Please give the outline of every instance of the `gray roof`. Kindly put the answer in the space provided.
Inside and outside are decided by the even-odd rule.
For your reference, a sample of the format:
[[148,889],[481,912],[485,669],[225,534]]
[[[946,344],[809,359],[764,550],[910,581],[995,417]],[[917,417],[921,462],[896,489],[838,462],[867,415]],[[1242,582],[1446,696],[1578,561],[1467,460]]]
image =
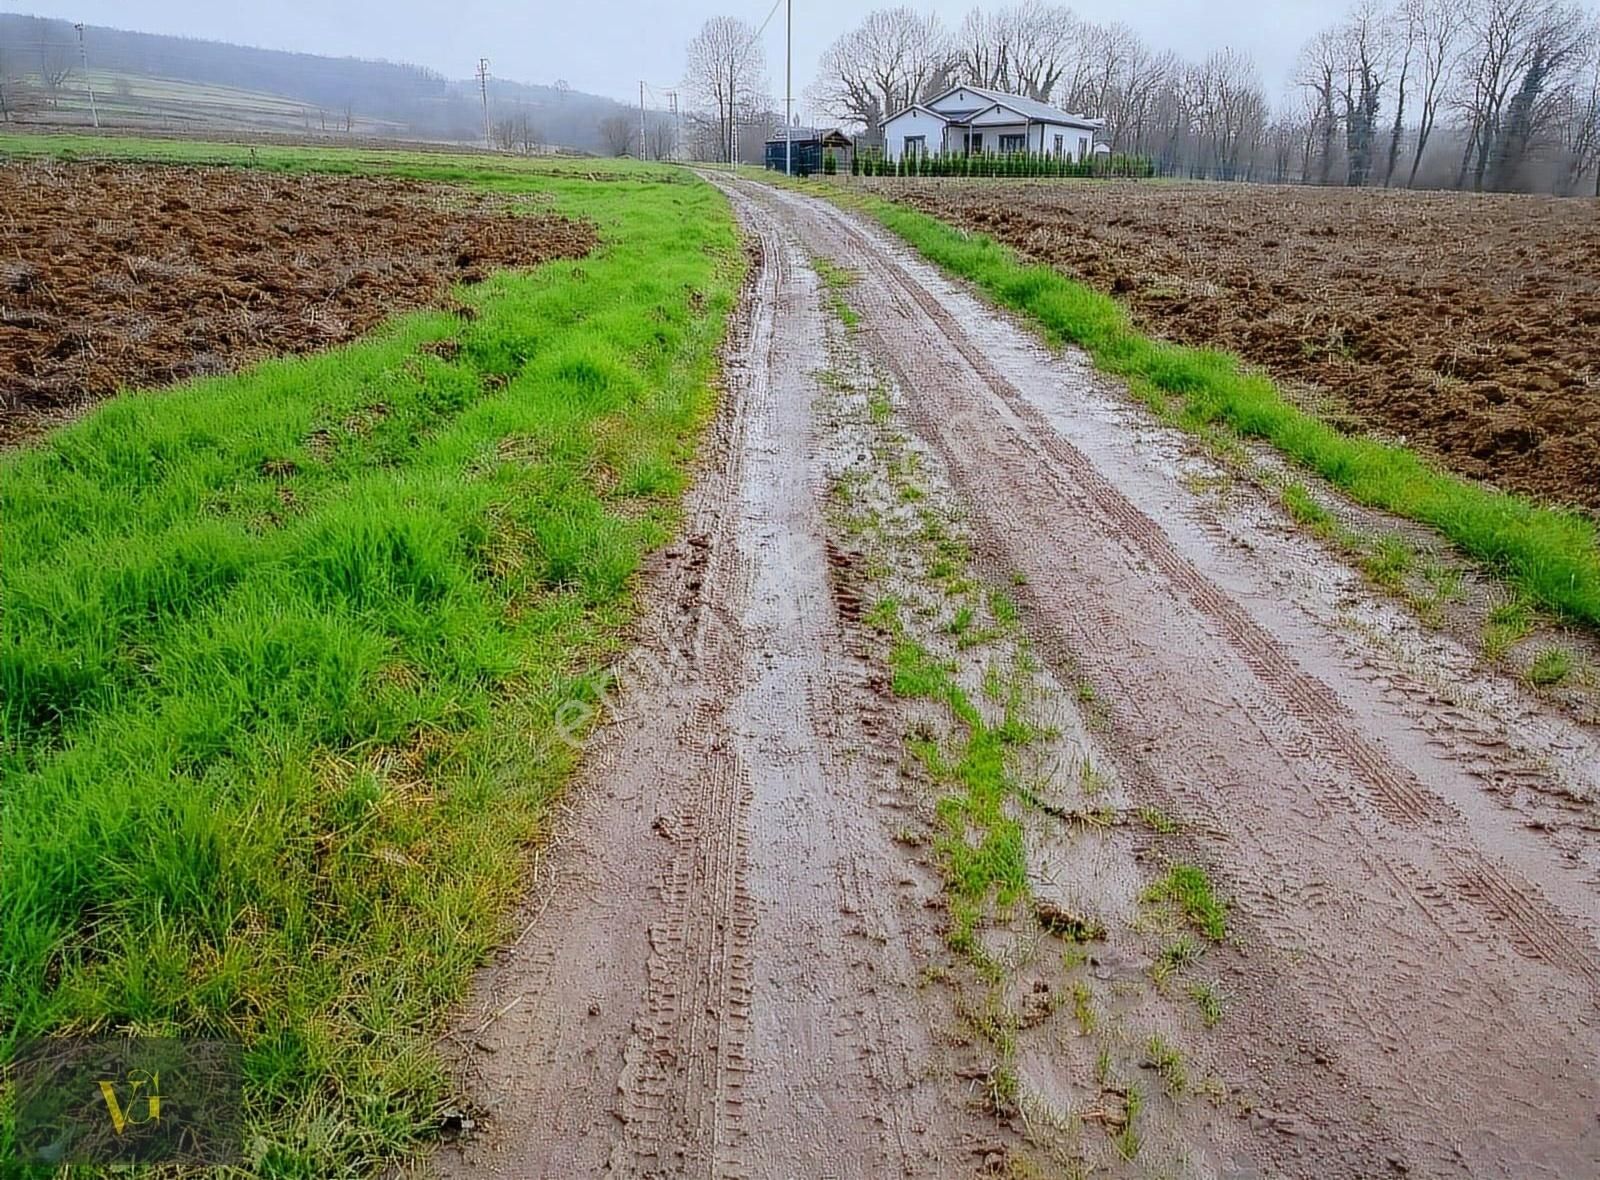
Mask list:
[[[1072,115],[1047,103],[1025,97],[968,85],[950,88],[945,95],[964,89],[1017,112],[1028,119],[1081,126],[1088,128],[1100,128],[1104,121],[1077,115]],[[964,118],[969,116],[970,112],[961,112],[958,116],[953,114],[947,117]]]
[[[791,142],[798,142],[820,140],[826,137],[837,136],[846,139],[851,138],[836,127],[817,128],[796,126],[791,128],[787,139]],[[776,128],[770,133],[767,143],[784,143],[786,139],[784,128]]]

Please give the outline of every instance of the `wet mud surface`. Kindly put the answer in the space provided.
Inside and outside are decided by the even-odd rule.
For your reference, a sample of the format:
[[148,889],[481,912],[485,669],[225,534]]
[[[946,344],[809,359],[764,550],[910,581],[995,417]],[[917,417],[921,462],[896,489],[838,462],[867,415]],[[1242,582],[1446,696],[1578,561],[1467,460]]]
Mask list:
[[597,243],[593,228],[548,214],[513,214],[501,198],[468,189],[381,178],[280,174],[258,170],[99,163],[11,162],[0,167],[0,443],[15,441],[119,391],[233,370],[268,356],[313,351],[352,339],[393,314],[447,301],[452,284],[479,281],[492,271],[585,254]]
[[484,1129],[438,1159],[446,1176],[939,1176],[968,1173],[993,1133],[944,1092],[951,1076],[917,972],[925,946],[939,938],[933,883],[906,864],[892,837],[898,813],[897,740],[880,722],[870,671],[851,651],[832,591],[812,415],[822,311],[815,277],[791,241],[769,220],[746,225],[759,250],[755,276],[726,359],[727,391],[690,498],[683,538],[650,574],[652,613],[638,649],[621,667],[613,711],[593,744],[560,841],[548,852],[521,938],[485,975],[455,1044],[468,1102]]
[[[879,356],[909,391],[908,419],[944,459],[997,559],[1026,575],[1023,616],[1043,654],[1064,675],[1081,670],[1105,702],[1122,783],[1178,816],[1232,901],[1243,958],[1230,980],[1241,1010],[1229,1033],[1236,1059],[1218,1064],[1236,1103],[1263,1124],[1263,1165],[1301,1175],[1373,1175],[1404,1167],[1423,1174],[1560,1175],[1592,1173],[1600,1156],[1595,1110],[1600,907],[1593,832],[1599,759],[1593,731],[1550,718],[1509,685],[1517,709],[1448,706],[1391,657],[1352,638],[1318,595],[1342,574],[1327,558],[1262,544],[1250,527],[1219,520],[1197,503],[1162,452],[1171,439],[1110,398],[1080,356],[1055,356],[875,232],[834,209],[784,192],[767,198],[815,249],[861,272],[855,307]],[[1564,847],[1514,807],[1484,806],[1493,781],[1516,773],[1545,779],[1544,799],[1574,802]],[[1551,741],[1568,754],[1564,770],[1543,758]]]
[[[1075,354],[1055,354],[861,220],[795,193],[721,180],[761,258],[726,364],[727,391],[688,504],[684,535],[650,573],[650,613],[554,842],[540,853],[520,937],[488,968],[449,1043],[475,1130],[436,1159],[446,1176],[835,1176],[1066,1174],[1350,1178],[1394,1175],[1568,1177],[1600,1173],[1600,747],[1595,734],[1385,599],[1248,485],[1221,499],[1202,490],[1217,472],[1188,438],[1154,423]],[[947,738],[948,719],[893,689],[883,598],[893,597],[949,673],[992,713],[997,668],[1027,668],[1022,790],[1004,804],[1026,844],[1026,900],[991,911],[959,954],[941,837],[949,806],[911,752]],[[1203,870],[1227,908],[1223,937],[1200,936],[1150,900],[1178,864]],[[926,545],[934,517],[972,566],[953,571]],[[834,299],[854,313],[848,330],[827,314]]]
[[1594,200],[1231,185],[1101,183],[995,187],[992,183],[873,181],[878,192],[969,229],[985,232],[1127,303],[1141,327],[1172,340],[1227,349],[1328,401],[1334,417],[1405,440],[1463,474],[1557,502],[1600,510],[1600,209]]

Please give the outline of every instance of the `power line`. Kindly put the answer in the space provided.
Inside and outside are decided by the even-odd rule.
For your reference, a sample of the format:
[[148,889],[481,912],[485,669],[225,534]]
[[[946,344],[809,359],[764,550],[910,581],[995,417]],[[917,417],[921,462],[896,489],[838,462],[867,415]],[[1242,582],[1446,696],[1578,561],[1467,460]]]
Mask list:
[[756,39],[760,38],[771,21],[784,0],[775,0],[772,8],[765,19],[756,31]]

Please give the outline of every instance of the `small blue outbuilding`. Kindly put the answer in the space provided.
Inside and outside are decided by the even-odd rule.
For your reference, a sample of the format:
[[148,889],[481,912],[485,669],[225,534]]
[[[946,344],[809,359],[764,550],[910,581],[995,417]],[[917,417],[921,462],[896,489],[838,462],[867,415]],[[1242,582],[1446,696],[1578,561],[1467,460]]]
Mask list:
[[787,145],[781,129],[765,143],[765,165],[767,169],[781,172],[785,169],[786,150],[791,153],[793,173],[797,175],[820,174],[823,170],[823,161],[826,154],[832,151],[840,173],[849,173],[854,141],[837,128],[794,127],[790,129]]

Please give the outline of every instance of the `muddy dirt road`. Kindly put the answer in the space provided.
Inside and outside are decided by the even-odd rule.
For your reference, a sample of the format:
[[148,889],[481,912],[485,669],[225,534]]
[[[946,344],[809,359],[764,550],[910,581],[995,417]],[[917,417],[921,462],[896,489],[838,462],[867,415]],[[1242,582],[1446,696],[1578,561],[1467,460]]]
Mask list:
[[[1555,713],[1383,599],[1246,486],[1228,488],[1183,438],[1149,422],[1073,355],[1056,355],[857,219],[810,197],[722,180],[762,256],[684,539],[654,573],[652,623],[540,874],[520,940],[489,970],[455,1040],[477,1130],[438,1160],[447,1175],[852,1176],[1072,1173],[1311,1177],[1600,1175],[1600,755],[1594,731]],[[1098,823],[1054,799],[1046,771],[1029,794],[1029,885],[1107,927],[1091,946],[1039,953],[1040,932],[997,921],[990,943],[1031,950],[986,956],[982,1012],[969,969],[954,961],[935,846],[916,834],[930,819],[901,742],[923,722],[887,688],[882,647],[862,620],[864,589],[829,506],[842,461],[921,472],[915,497],[957,506],[981,578],[1012,593],[1058,734],[1082,743],[1078,790],[1116,788]],[[1199,952],[1145,914],[1151,881],[1175,860],[1202,866],[1227,904],[1227,937]],[[859,426],[829,408],[854,390],[872,412]],[[1000,1022],[1005,1087],[978,1030]],[[831,297],[850,308],[848,331],[828,311]]]

